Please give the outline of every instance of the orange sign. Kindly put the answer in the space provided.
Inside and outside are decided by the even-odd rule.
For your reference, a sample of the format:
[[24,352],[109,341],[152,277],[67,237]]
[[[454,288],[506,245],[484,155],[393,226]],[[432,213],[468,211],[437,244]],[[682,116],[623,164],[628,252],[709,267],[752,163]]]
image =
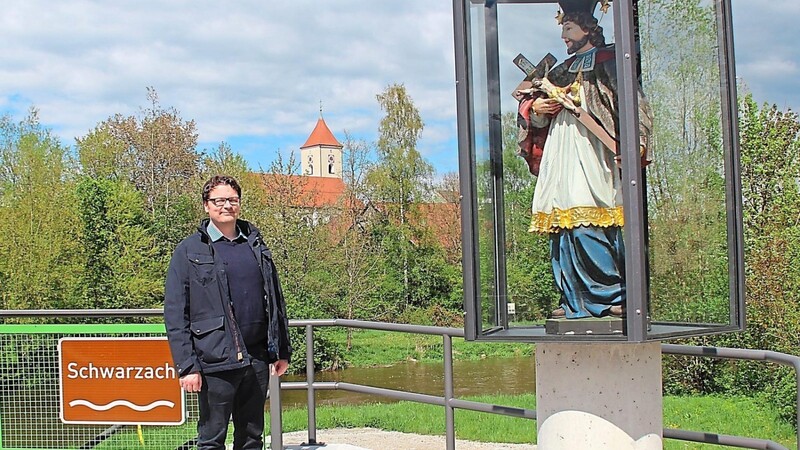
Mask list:
[[179,385],[177,372],[174,368],[166,338],[63,338],[59,340],[60,396],[61,422],[79,424],[131,424],[154,425],[182,424],[185,419],[185,409],[184,396]]

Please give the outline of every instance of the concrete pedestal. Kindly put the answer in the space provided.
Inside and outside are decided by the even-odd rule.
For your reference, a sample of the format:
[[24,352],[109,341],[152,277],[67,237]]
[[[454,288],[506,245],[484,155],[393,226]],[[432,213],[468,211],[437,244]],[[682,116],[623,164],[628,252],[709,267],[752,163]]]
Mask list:
[[[661,349],[660,342],[638,344],[634,343],[539,343],[536,347],[536,369],[537,421],[539,430],[548,418],[562,411],[581,411],[604,419],[622,430],[634,440],[654,435],[660,439],[663,427]],[[590,443],[592,434],[604,433],[600,430],[582,429],[573,425],[565,434],[586,434]]]

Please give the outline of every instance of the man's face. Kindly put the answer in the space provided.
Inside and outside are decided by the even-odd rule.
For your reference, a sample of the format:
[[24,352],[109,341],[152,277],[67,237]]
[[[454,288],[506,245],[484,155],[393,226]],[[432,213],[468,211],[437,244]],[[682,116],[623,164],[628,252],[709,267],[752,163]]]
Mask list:
[[218,185],[211,189],[209,193],[209,200],[204,203],[204,208],[210,219],[218,228],[224,224],[235,223],[240,211],[240,203],[235,201],[236,205],[232,205],[229,201],[225,201],[223,206],[216,206],[212,199],[224,199],[239,198],[238,194],[231,186],[225,185]]
[[567,54],[573,54],[579,51],[586,50],[590,47],[589,40],[589,33],[573,22],[567,21],[563,23],[561,36],[567,47]]

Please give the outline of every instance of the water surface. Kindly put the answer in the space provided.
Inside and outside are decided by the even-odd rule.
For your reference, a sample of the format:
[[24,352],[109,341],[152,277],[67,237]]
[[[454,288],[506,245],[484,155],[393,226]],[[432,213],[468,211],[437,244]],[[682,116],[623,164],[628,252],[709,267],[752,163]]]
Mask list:
[[[475,361],[454,361],[454,389],[456,398],[478,395],[535,393],[535,361],[533,357],[521,357],[517,358],[491,358]],[[329,372],[319,372],[315,374],[315,381],[344,382],[439,396],[444,395],[444,364],[438,363],[409,361],[385,367],[351,368]],[[375,396],[341,390],[316,390],[317,405],[353,405],[380,402],[384,403],[398,401],[387,397]],[[305,390],[285,390],[281,393],[283,407],[297,407],[306,405],[307,395]],[[305,381],[305,374],[284,376],[283,381]]]

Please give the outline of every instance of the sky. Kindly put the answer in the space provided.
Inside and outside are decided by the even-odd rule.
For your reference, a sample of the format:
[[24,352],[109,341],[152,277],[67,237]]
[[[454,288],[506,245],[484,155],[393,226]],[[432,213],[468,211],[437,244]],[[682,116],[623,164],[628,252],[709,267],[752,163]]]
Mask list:
[[[4,0],[0,20],[0,112],[20,121],[31,107],[38,109],[41,122],[69,146],[113,114],[136,115],[148,106],[147,87],[154,87],[162,107],[177,109],[183,119],[196,121],[200,149],[214,149],[224,140],[255,169],[267,168],[279,152],[287,155],[304,144],[321,114],[332,132],[343,143],[346,133],[369,143],[375,142],[382,112],[376,98],[388,85],[402,82],[426,124],[417,147],[439,173],[457,170],[455,77],[452,0],[238,0],[225,2],[205,0],[69,0]],[[737,75],[759,103],[766,102],[797,111],[800,106],[800,29],[796,26],[800,8],[798,0],[732,0]],[[528,23],[531,41],[540,42],[562,60],[564,51],[554,19],[556,6],[546,4],[547,12]],[[530,44],[522,41],[518,52],[512,43],[500,56],[505,61],[520,51],[539,61]],[[519,78],[522,73],[507,63],[500,72],[506,78]],[[512,15],[506,21],[525,21]],[[606,29],[612,18],[603,18]]]

